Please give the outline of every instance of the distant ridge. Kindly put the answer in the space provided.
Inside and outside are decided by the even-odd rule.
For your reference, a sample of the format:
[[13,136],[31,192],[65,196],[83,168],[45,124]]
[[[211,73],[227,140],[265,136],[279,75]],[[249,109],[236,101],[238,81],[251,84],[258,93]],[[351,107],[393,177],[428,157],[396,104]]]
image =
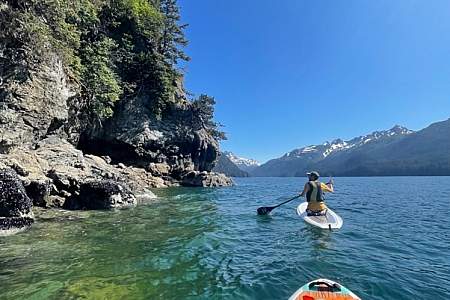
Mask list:
[[257,161],[253,159],[244,158],[236,156],[236,155],[231,152],[227,151],[226,151],[222,153],[229,158],[237,167],[244,171],[249,172],[251,171],[260,165],[261,164]]
[[415,132],[404,127],[397,125],[388,130],[378,131],[346,141],[338,139],[318,145],[312,145],[293,150],[279,158],[273,159],[250,171],[251,176],[304,176],[306,171],[314,169],[326,175],[343,176],[378,176],[401,175],[450,175],[450,120],[435,123],[422,130]]
[[233,177],[248,177],[249,175],[248,173],[242,170],[232,161],[229,158],[225,153],[221,153],[217,162],[214,168],[213,169],[214,172],[222,173],[228,176]]

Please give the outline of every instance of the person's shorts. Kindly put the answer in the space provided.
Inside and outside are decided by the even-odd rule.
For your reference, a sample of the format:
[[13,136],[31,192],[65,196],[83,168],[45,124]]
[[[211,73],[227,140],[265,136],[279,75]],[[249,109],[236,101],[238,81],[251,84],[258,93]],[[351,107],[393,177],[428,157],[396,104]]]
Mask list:
[[314,211],[307,209],[306,212],[307,212],[307,216],[321,216],[326,215],[327,209],[326,209],[319,211]]

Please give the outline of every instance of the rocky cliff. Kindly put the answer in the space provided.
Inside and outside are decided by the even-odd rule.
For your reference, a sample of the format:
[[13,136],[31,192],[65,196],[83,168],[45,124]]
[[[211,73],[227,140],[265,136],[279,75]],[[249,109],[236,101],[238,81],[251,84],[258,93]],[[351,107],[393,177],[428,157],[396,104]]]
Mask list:
[[[138,43],[147,42],[156,36],[145,36],[140,32],[128,32],[124,29],[132,22],[141,24],[126,14],[136,7],[126,2],[116,7],[108,2],[87,2],[95,24],[109,36],[93,36],[100,31],[82,22],[86,5],[75,6],[80,10],[53,11],[64,6],[51,7],[55,2],[9,1],[0,5],[0,176],[0,206],[1,218],[8,217],[7,208],[12,199],[18,199],[19,215],[29,216],[28,198],[34,205],[75,209],[113,208],[133,205],[150,195],[149,188],[179,185],[192,186],[225,186],[233,184],[226,176],[211,172],[219,155],[218,139],[212,121],[203,119],[205,115],[212,118],[212,108],[208,105],[205,113],[197,108],[199,104],[188,99],[182,84],[182,77],[167,61],[170,56],[161,50],[160,61],[149,60],[148,64],[163,64],[164,77],[156,70],[145,70],[145,74],[133,74],[134,82],[127,72],[135,72],[136,60],[127,64],[111,52],[120,46],[95,49],[93,54],[106,56],[90,61],[94,56],[86,56],[82,44],[87,42],[95,44],[94,39],[112,42],[117,39],[116,45],[126,37],[134,34],[139,53],[131,52],[123,56],[138,60],[158,47],[152,43],[145,48]],[[59,31],[67,27],[58,28],[61,22],[73,29],[66,34],[72,34],[79,40],[71,45]],[[125,28],[109,27],[111,11],[122,13],[119,20]],[[151,4],[146,4],[151,13],[155,12],[155,20],[162,20],[165,15]],[[88,37],[76,29],[93,30]],[[5,190],[10,188],[20,191],[15,196]],[[31,217],[25,217],[21,225],[28,225]],[[81,65],[76,68],[71,65],[75,62]],[[99,70],[104,72],[91,78]],[[2,227],[6,222],[0,221],[0,231]],[[134,18],[143,17],[139,13]]]

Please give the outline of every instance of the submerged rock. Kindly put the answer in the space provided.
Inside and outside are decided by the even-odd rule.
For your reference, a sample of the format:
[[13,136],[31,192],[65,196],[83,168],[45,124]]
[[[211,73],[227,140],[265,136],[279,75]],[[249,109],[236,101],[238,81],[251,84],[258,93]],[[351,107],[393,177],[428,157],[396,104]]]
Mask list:
[[122,185],[110,180],[105,180],[103,181],[95,181],[83,183],[80,188],[79,195],[70,198],[65,202],[63,207],[66,209],[78,210],[83,209],[92,209],[90,210],[121,208],[137,205],[137,201],[135,197],[129,189],[123,185]]
[[0,235],[12,233],[22,230],[30,226],[34,220],[34,216],[32,210],[32,201],[27,195],[24,187],[16,172],[11,169],[0,169]]

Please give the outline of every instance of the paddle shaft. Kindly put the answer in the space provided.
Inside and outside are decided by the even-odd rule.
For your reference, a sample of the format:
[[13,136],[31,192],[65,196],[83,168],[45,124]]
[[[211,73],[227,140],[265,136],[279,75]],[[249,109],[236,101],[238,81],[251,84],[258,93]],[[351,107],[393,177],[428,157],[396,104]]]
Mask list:
[[295,199],[301,196],[299,195],[296,196],[288,200],[284,201],[284,202],[272,207],[261,207],[257,209],[258,216],[259,215],[266,215],[272,211],[274,209],[282,205],[294,200]]
[[272,207],[272,209],[276,208],[280,206],[296,199],[300,197],[300,195],[298,195],[284,202]]

